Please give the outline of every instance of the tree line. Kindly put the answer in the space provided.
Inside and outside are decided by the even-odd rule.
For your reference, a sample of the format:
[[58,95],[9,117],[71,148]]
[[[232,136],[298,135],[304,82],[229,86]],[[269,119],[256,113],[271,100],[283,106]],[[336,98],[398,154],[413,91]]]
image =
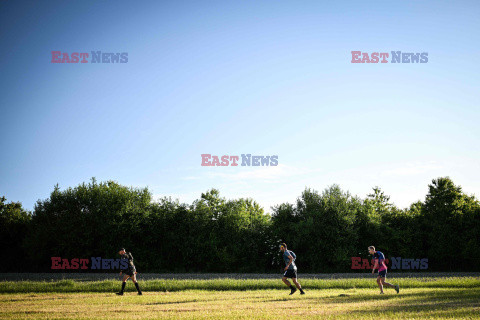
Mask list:
[[218,190],[210,189],[189,205],[167,197],[154,202],[148,188],[134,188],[123,186],[114,181],[98,182],[93,178],[90,182],[63,190],[55,186],[48,199],[37,201],[33,212],[27,212],[18,201],[7,203],[6,197],[0,197],[0,242],[5,260],[0,266],[0,272],[51,272],[51,257],[76,258],[104,257],[114,259],[119,248],[124,247],[133,252],[138,272],[279,272],[283,264],[277,245],[283,241],[296,252],[298,266],[301,272],[323,273],[330,272],[351,272],[351,257],[369,258],[366,248],[373,244],[388,257],[429,258],[428,271],[480,271],[480,202],[473,196],[468,195],[448,177],[433,179],[424,201],[411,204],[408,208],[400,209],[390,202],[390,198],[378,186],[364,199],[354,196],[334,184],[321,192],[306,188],[294,203],[284,203],[274,206],[270,215],[253,199],[241,199],[228,200],[221,197]]

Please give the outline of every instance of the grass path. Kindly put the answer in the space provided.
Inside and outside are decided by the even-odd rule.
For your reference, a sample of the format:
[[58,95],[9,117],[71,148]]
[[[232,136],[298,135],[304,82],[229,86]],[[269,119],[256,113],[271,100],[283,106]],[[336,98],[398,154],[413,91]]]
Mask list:
[[422,288],[403,288],[398,296],[392,289],[386,289],[386,295],[379,295],[377,289],[354,288],[350,289],[322,289],[306,290],[307,294],[301,297],[298,293],[289,297],[287,289],[232,291],[190,290],[171,292],[146,292],[142,297],[130,292],[123,296],[117,296],[111,293],[0,293],[0,319],[178,319],[353,319],[480,319],[480,287],[464,288],[459,287],[445,288],[422,287]]

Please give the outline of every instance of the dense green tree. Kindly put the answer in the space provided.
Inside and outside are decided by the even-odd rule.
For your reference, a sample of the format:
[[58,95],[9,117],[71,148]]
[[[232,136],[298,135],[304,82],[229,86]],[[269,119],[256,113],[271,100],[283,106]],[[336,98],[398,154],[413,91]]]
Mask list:
[[25,260],[25,251],[23,245],[28,229],[29,224],[32,216],[25,210],[24,210],[20,202],[13,202],[7,203],[5,197],[0,197],[0,239],[2,256],[6,258],[3,263],[0,264],[0,272],[16,272],[29,270]]
[[295,208],[285,204],[275,207],[272,218],[274,226],[278,226],[278,233],[282,239],[292,239],[286,243],[294,249],[299,258],[298,263],[306,270],[317,272],[343,271],[348,270],[350,263],[350,257],[355,254],[357,235],[355,231],[355,218],[360,205],[359,200],[344,192],[335,184],[320,194],[312,189],[306,189],[298,200]]
[[429,270],[446,271],[479,271],[480,254],[480,203],[475,197],[466,195],[448,177],[433,180],[424,202],[417,202],[402,210],[391,203],[390,198],[378,186],[364,199],[353,197],[335,184],[321,192],[306,188],[294,204],[283,203],[273,207],[270,216],[252,199],[224,199],[216,189],[208,190],[190,205],[168,198],[163,198],[153,203],[149,189],[129,188],[112,181],[97,183],[95,179],[72,188],[62,190],[56,185],[48,199],[38,201],[32,214],[25,211],[19,203],[7,203],[4,197],[0,198],[0,235],[3,251],[10,263],[2,265],[2,271],[46,271],[50,269],[52,256],[66,258],[115,257],[119,247],[125,247],[134,254],[138,272],[269,272],[282,270],[283,262],[277,248],[279,243],[284,242],[298,254],[297,264],[302,272],[340,272],[351,271],[351,257],[368,257],[366,247],[374,245],[389,257],[418,258],[429,258]]
[[143,248],[142,230],[138,227],[148,213],[147,209],[150,205],[151,195],[146,189],[127,188],[112,181],[98,183],[93,179],[88,185],[84,183],[74,188],[69,188],[63,191],[56,185],[49,199],[37,202],[33,214],[27,244],[31,258],[38,262],[40,269],[48,269],[51,265],[50,258],[60,256],[66,258],[87,257],[113,257],[120,247],[124,246],[133,250]]
[[[470,256],[470,249],[475,249],[478,244],[478,237],[479,233],[474,234],[471,232],[478,229],[478,203],[475,199],[464,194],[460,186],[456,186],[450,178],[445,177],[433,180],[429,187],[429,191],[426,197],[422,219],[425,230],[426,253],[434,269],[441,270],[453,270],[469,268],[472,266],[465,266],[462,258]],[[469,249],[464,249],[469,242]]]

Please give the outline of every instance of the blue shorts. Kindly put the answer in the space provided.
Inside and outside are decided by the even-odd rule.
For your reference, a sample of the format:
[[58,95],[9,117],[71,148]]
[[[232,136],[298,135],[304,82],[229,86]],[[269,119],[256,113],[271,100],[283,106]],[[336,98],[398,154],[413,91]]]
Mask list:
[[383,270],[378,272],[378,277],[384,277],[384,278],[386,277],[387,269]]

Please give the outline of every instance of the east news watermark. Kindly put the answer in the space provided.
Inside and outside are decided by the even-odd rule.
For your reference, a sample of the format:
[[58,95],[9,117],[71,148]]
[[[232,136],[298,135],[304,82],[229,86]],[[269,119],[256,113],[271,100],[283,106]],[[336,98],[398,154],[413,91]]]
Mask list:
[[51,270],[79,270],[77,269],[85,270],[124,270],[128,268],[128,259],[105,259],[100,257],[82,258],[74,258],[70,259],[58,257],[51,257]]
[[128,63],[128,52],[124,52],[118,53],[97,51],[83,52],[73,52],[71,53],[59,51],[51,51],[51,63],[109,63],[113,64],[116,63]]
[[236,155],[232,156],[227,155],[219,156],[214,155],[210,154],[201,154],[201,166],[239,166],[239,162],[241,166],[278,166],[278,155],[267,156],[247,154],[242,154],[239,156]]
[[[390,269],[397,270],[424,270],[428,269],[428,258],[417,259],[397,257],[393,257],[390,259],[385,259],[385,263],[388,265],[391,261],[391,265]],[[369,259],[358,257],[351,257],[351,270],[360,270],[373,269],[375,263],[374,259],[369,260]]]
[[428,63],[428,52],[404,52],[400,51],[380,52],[373,52],[351,51],[351,63],[403,63],[401,64],[410,63]]

